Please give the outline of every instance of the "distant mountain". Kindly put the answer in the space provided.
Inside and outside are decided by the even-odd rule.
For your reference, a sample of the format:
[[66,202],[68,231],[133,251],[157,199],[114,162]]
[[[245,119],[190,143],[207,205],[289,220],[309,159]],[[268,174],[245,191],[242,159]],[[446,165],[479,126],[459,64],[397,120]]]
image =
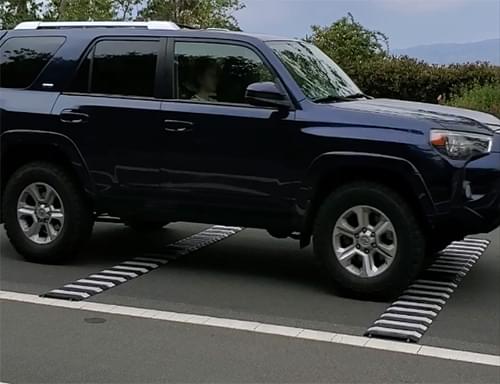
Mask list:
[[406,55],[420,59],[429,63],[440,64],[462,63],[466,62],[487,61],[496,65],[500,65],[500,39],[490,39],[478,42],[455,44],[451,43],[424,45],[417,46],[404,49],[395,49],[390,51],[396,55]]

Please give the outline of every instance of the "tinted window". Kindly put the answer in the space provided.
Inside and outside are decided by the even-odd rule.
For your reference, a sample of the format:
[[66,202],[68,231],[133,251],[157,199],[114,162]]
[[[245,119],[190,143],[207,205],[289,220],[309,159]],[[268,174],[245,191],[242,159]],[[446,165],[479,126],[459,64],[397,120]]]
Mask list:
[[7,40],[0,49],[0,86],[8,88],[26,88],[34,81],[64,41],[64,37],[31,37],[15,37]]
[[274,77],[255,52],[248,48],[242,46],[226,44],[210,43],[178,42],[175,46],[177,82],[177,97],[181,99],[189,99],[194,101],[211,102],[246,103],[244,95],[248,85],[255,82],[273,81]]
[[83,92],[106,94],[153,97],[154,93],[154,87],[159,45],[159,41],[99,41],[90,54],[82,63],[71,90]]

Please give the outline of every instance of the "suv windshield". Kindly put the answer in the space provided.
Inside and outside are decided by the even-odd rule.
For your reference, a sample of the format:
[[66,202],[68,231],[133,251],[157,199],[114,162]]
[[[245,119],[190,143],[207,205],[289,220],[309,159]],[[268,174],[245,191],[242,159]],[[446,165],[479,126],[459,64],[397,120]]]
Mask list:
[[317,47],[309,43],[298,41],[269,41],[267,43],[273,50],[289,71],[304,93],[311,100],[316,102],[345,100],[364,96],[357,86],[339,66]]

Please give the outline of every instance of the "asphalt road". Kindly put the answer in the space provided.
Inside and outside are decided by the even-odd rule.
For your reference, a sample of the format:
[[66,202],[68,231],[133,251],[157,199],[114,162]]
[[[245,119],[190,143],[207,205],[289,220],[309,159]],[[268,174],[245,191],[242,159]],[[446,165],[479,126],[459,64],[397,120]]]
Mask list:
[[[21,382],[259,382],[500,382],[500,368],[356,347],[202,326],[61,308],[1,300],[0,325],[0,381],[16,383]],[[234,236],[175,261],[147,274],[88,299],[94,302],[197,314],[322,330],[360,336],[386,308],[389,303],[360,301],[342,297],[330,287],[310,248],[299,250],[296,241],[271,239],[264,231],[247,229]],[[206,228],[202,225],[177,223],[156,234],[141,236],[121,225],[98,224],[90,243],[71,264],[52,266],[27,263],[11,248],[2,229],[0,249],[0,290],[38,295],[146,252],[161,252],[165,245]],[[500,230],[485,236],[493,241],[488,250],[467,275],[419,344],[500,355]]]

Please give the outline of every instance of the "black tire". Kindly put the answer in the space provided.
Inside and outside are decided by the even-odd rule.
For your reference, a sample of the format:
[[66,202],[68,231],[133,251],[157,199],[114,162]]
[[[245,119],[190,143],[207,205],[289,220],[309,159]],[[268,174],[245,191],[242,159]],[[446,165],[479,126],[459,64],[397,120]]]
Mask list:
[[140,233],[147,233],[152,232],[159,231],[165,227],[169,223],[167,222],[160,222],[148,221],[134,220],[130,220],[125,223],[127,226]]
[[[423,232],[413,211],[407,202],[397,193],[384,185],[368,182],[356,182],[341,187],[332,192],[325,200],[319,210],[316,220],[313,234],[314,238],[314,252],[324,264],[333,284],[343,292],[349,295],[362,298],[388,299],[395,296],[413,280],[424,266],[426,243]],[[392,262],[385,271],[378,275],[368,278],[355,275],[342,266],[335,255],[332,242],[333,231],[335,224],[342,214],[351,208],[360,205],[367,205],[375,208],[384,213],[392,223],[398,240],[396,253]]]
[[[65,168],[48,162],[34,162],[25,165],[18,169],[9,179],[6,186],[3,202],[3,208],[6,233],[15,249],[28,260],[41,263],[58,263],[71,260],[78,252],[91,235],[94,220],[91,205],[74,178]],[[50,244],[38,244],[29,239],[23,232],[17,218],[17,203],[22,191],[32,183],[44,183],[52,187],[58,194],[64,206],[64,224],[59,234]]]

